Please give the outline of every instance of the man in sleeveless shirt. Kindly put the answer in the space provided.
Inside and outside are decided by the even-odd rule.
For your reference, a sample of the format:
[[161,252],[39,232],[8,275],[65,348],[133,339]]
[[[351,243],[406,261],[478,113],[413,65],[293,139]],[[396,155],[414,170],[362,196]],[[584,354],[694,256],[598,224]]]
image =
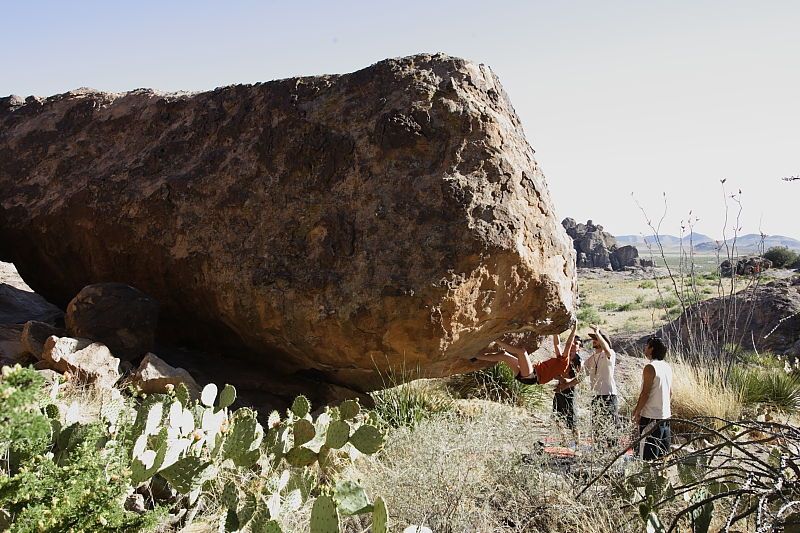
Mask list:
[[644,353],[649,362],[643,370],[641,391],[633,415],[634,423],[638,423],[640,435],[647,435],[642,441],[641,450],[642,458],[647,461],[655,459],[669,452],[671,444],[671,430],[670,426],[672,382],[672,370],[669,364],[664,360],[667,352],[666,347],[660,339],[654,337],[648,340]]

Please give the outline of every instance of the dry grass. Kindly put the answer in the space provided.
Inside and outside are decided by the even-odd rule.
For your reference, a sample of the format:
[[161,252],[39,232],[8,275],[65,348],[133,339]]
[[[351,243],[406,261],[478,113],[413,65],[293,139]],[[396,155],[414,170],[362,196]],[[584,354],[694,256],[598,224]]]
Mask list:
[[742,405],[738,392],[732,388],[724,384],[722,380],[715,375],[713,369],[700,369],[679,360],[670,362],[673,370],[673,380],[672,413],[673,417],[688,419],[700,416],[712,416],[735,420],[741,415]]
[[[574,495],[581,484],[579,480],[546,463],[546,457],[537,451],[537,444],[549,431],[549,417],[534,417],[523,409],[481,400],[459,400],[455,412],[425,421],[412,431],[401,429],[392,433],[385,449],[380,455],[362,459],[345,474],[360,480],[371,494],[382,495],[387,501],[395,529],[400,530],[410,525],[424,525],[438,532],[460,532],[583,531],[596,533],[638,531],[635,516],[622,517],[607,493],[601,506],[592,498],[576,503]],[[596,456],[598,466],[606,457]]]

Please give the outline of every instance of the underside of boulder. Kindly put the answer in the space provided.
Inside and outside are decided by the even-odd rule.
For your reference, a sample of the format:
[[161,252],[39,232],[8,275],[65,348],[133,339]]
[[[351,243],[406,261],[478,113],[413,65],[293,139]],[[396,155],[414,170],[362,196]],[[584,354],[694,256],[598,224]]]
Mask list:
[[473,369],[468,358],[505,333],[551,334],[566,330],[574,316],[575,288],[573,245],[556,218],[543,175],[524,136],[522,126],[496,76],[487,67],[440,54],[386,60],[351,74],[293,78],[265,83],[224,87],[209,92],[166,94],[145,90],[114,94],[84,89],[46,98],[0,98],[0,259],[13,262],[32,289],[63,308],[85,285],[102,282],[124,282],[155,298],[160,306],[160,336],[233,347],[256,361],[252,372],[306,371],[332,382],[364,390],[381,385],[381,374],[405,367],[426,376],[441,376]]

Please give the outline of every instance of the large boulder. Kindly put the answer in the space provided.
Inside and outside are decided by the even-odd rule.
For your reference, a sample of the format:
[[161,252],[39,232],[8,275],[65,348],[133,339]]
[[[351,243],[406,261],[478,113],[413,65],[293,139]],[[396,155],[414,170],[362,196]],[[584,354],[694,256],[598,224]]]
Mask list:
[[[735,268],[736,275],[742,276],[757,275],[771,268],[773,263],[770,260],[760,256],[747,256],[736,259]],[[731,277],[734,271],[733,263],[730,259],[726,259],[719,264],[720,276]]]
[[9,284],[0,283],[0,323],[13,324],[23,324],[31,320],[53,323],[59,322],[63,317],[63,312],[48,302],[41,296],[28,290],[21,289]]
[[113,94],[84,89],[46,98],[2,98],[0,106],[0,259],[13,261],[30,287],[62,307],[85,285],[112,280],[135,286],[160,302],[160,332],[187,340],[233,346],[261,361],[251,372],[268,372],[271,367],[312,373],[318,378],[364,389],[381,385],[380,373],[405,366],[434,377],[473,369],[469,357],[508,332],[556,333],[568,329],[575,303],[574,251],[556,218],[543,175],[524,136],[522,126],[496,76],[487,67],[444,55],[422,55],[380,62],[353,74],[295,78],[253,85],[230,86],[203,93],[160,94],[150,90]]
[[648,337],[655,335],[665,339],[673,350],[692,351],[716,350],[727,345],[738,345],[747,350],[754,350],[800,358],[800,278],[793,280],[775,280],[763,286],[755,286],[737,293],[732,297],[713,298],[692,306],[678,318],[651,334],[646,335],[638,334],[619,335],[614,339],[616,348],[630,354],[641,353]]
[[123,283],[100,283],[85,286],[68,304],[65,319],[67,331],[72,336],[92,339],[106,345],[115,356],[123,360],[131,360],[141,357],[153,348],[158,317],[158,303],[137,289]]

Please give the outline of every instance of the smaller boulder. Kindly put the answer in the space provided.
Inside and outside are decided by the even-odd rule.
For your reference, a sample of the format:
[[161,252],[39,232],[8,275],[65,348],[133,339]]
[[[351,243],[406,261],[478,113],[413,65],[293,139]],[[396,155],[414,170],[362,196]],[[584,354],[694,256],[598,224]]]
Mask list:
[[60,322],[63,318],[63,313],[60,309],[46,301],[43,297],[29,290],[25,290],[6,283],[0,283],[0,323],[9,324],[23,324],[28,321],[33,320],[51,323]]
[[130,361],[148,353],[153,347],[158,317],[158,302],[131,286],[121,283],[99,283],[84,287],[68,305],[65,320],[68,333],[74,337],[88,338],[104,344],[120,359]]
[[38,359],[41,359],[45,344],[48,338],[52,336],[63,337],[67,335],[63,329],[57,328],[46,323],[35,321],[29,321],[24,326],[21,333],[21,341],[22,347],[25,351]]
[[15,364],[24,362],[26,358],[26,353],[21,340],[22,326],[17,324],[0,324],[0,366],[5,365],[13,366]]
[[99,343],[93,343],[89,340],[64,337],[50,336],[45,343],[42,355],[42,362],[49,368],[62,373],[70,372],[89,382],[103,388],[111,388],[120,378],[119,368],[120,360],[112,355],[107,347]]
[[181,383],[185,384],[191,394],[199,398],[200,388],[188,371],[182,368],[173,367],[154,354],[149,352],[145,356],[137,369],[131,378],[131,383],[136,386],[145,393],[167,393],[167,385],[176,386]]

